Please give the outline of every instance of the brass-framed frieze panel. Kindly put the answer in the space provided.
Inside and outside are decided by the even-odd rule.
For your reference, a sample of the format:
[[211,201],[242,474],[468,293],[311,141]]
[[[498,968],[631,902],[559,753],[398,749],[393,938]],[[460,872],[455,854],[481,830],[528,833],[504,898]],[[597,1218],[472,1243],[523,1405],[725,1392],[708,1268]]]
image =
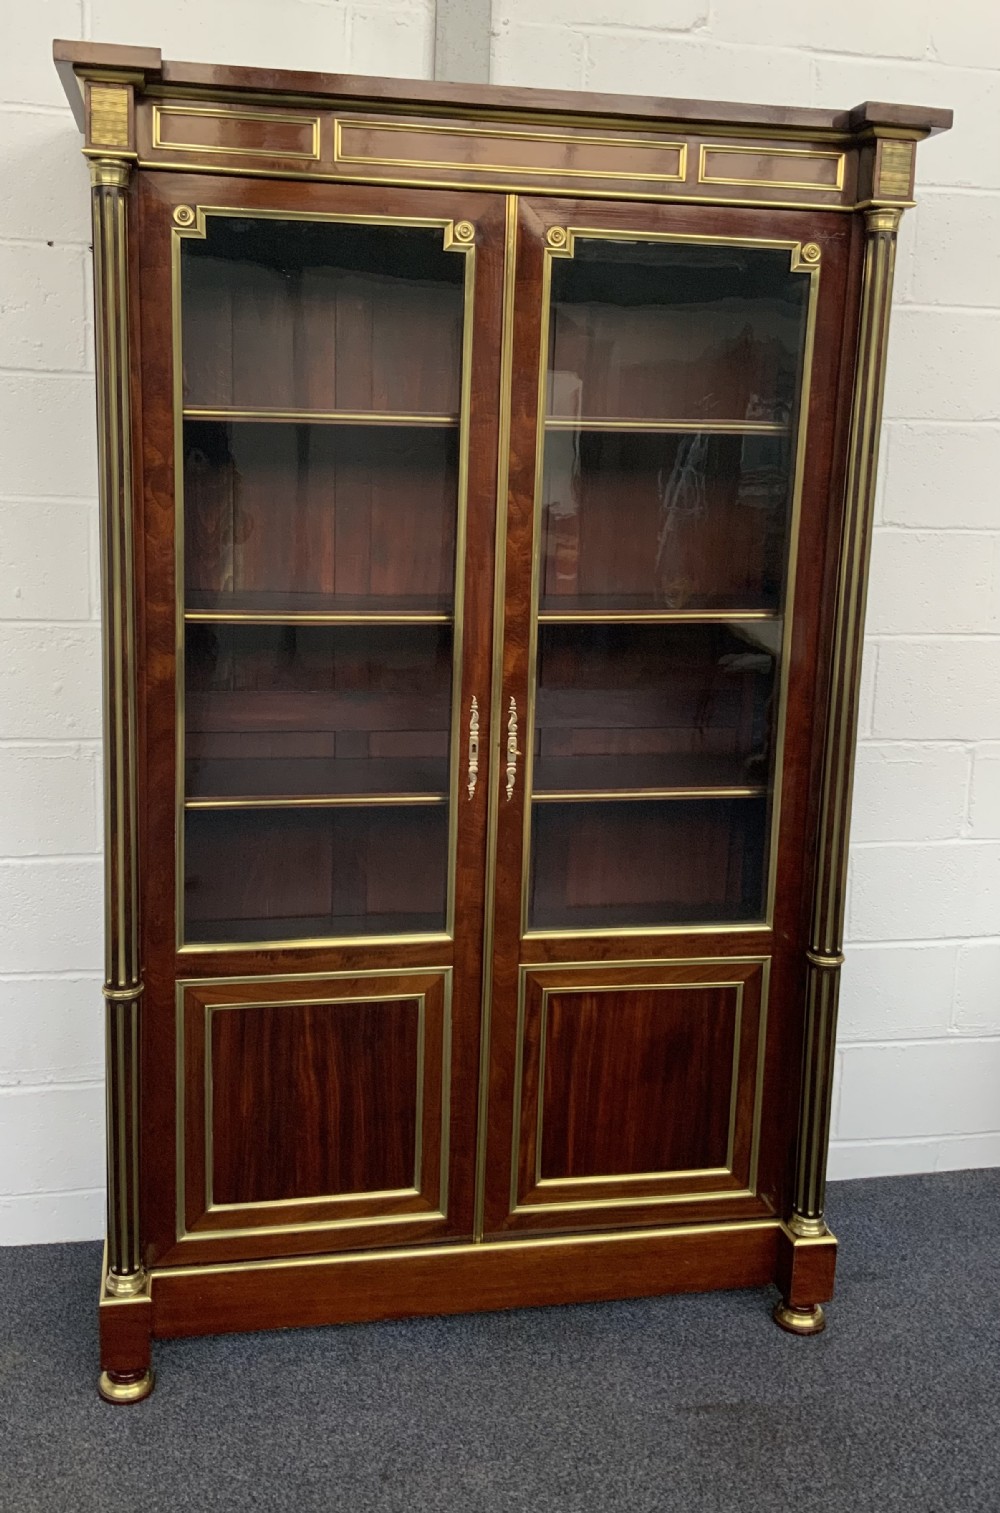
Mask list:
[[570,120],[528,124],[499,114],[491,124],[476,117],[374,113],[346,102],[337,109],[224,99],[216,101],[167,95],[141,100],[137,113],[138,152],[143,167],[273,175],[420,186],[456,186],[522,193],[568,192],[580,197],[631,198],[659,201],[695,199],[720,203],[850,210],[856,198],[857,151],[850,137],[781,139],[697,134],[672,129],[669,122],[638,130],[619,123],[598,126]]
[[[679,1222],[694,1215],[731,1218],[770,1212],[756,1194],[761,1117],[770,957],[699,957],[682,960],[523,966],[520,971],[510,1164],[510,1208],[505,1229],[623,1227]],[[647,1104],[651,1087],[656,1087],[657,1108]]]
[[182,979],[177,983],[176,1090],[177,1244],[166,1263],[331,1250],[439,1238],[449,1233],[448,1208],[452,972],[446,967],[401,972],[334,972],[321,975]]

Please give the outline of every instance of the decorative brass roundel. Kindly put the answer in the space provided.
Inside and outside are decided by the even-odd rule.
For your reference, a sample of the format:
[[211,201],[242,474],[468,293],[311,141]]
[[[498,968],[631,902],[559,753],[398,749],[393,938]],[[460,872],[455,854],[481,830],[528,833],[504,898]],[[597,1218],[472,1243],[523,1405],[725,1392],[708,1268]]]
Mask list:
[[547,241],[550,247],[559,248],[565,246],[567,241],[567,232],[565,228],[558,226],[552,226],[547,232]]
[[462,220],[455,223],[453,231],[454,239],[458,242],[467,244],[473,241],[475,236],[475,228],[471,222]]
[[821,259],[821,249],[818,244],[810,242],[803,245],[801,249],[801,255],[803,262],[815,264]]
[[173,218],[176,224],[183,227],[192,226],[195,220],[195,211],[189,206],[181,205],[176,207],[173,213]]

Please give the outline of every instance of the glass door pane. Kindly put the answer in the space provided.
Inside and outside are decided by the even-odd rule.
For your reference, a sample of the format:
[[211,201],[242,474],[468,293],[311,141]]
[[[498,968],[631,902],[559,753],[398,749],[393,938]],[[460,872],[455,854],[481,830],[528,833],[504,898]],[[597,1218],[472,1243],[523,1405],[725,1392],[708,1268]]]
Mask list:
[[461,664],[461,545],[464,527],[464,419],[471,260],[447,246],[443,227],[210,212],[202,230],[180,240],[183,528],[181,542],[184,634],[181,648],[183,807],[183,940],[201,944],[388,937],[450,931],[456,763],[453,716]]
[[767,912],[775,807],[774,780],[783,713],[803,371],[814,281],[792,266],[790,248],[592,233],[574,235],[567,255],[551,258],[539,476],[539,532],[532,634],[534,669],[529,756],[525,928],[544,931],[607,930],[763,921]]

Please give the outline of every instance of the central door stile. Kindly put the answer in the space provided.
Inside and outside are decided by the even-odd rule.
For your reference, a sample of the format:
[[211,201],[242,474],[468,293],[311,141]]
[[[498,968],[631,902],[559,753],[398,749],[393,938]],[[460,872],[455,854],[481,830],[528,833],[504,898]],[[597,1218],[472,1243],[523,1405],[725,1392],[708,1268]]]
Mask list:
[[507,560],[507,534],[511,436],[515,298],[516,294],[519,196],[506,196],[501,331],[496,486],[496,521],[494,567],[493,630],[487,775],[488,794],[483,939],[478,1118],[475,1160],[475,1184],[473,1238],[477,1243],[483,1239],[486,1170],[489,1118],[490,1053],[493,991],[493,959],[497,872],[497,836],[501,759]]

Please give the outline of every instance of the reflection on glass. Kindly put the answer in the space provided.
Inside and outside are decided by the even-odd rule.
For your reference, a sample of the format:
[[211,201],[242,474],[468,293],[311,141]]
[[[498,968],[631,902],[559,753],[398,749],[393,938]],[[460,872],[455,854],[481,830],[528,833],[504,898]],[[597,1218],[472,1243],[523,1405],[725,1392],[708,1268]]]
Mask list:
[[766,909],[774,769],[808,280],[791,272],[787,249],[576,237],[573,257],[552,262],[542,486],[536,684],[532,751],[527,925],[542,930],[635,928],[762,919]]
[[184,746],[184,938],[196,942],[250,942],[439,932],[447,928],[462,339],[465,258],[444,250],[442,230],[209,214],[206,236],[181,239],[183,416]]

